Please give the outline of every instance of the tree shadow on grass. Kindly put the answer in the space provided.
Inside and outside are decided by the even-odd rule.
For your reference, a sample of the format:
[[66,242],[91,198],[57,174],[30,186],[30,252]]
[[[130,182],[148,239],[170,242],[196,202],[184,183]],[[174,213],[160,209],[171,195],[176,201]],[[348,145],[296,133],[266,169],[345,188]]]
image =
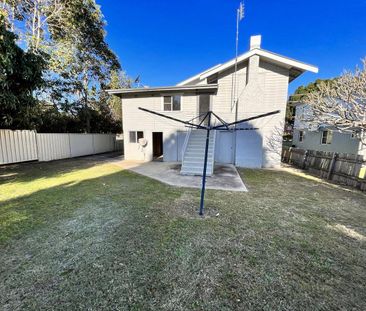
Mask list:
[[[341,205],[334,201],[342,196],[323,186],[315,187],[314,182],[290,176],[286,173],[254,170],[244,170],[244,177],[253,190],[247,194],[218,191],[207,191],[207,205],[218,210],[221,216],[204,219],[185,217],[172,211],[192,203],[198,203],[198,191],[167,186],[154,180],[126,171],[121,171],[76,183],[72,182],[35,192],[25,197],[9,200],[3,203],[25,216],[0,253],[0,304],[9,310],[19,309],[36,310],[42,309],[147,310],[275,310],[362,309],[365,305],[363,286],[365,279],[360,242],[339,239],[340,234],[326,227],[326,220],[343,221],[352,219],[347,209],[339,211]],[[324,200],[330,203],[317,207]],[[358,209],[362,206],[357,200]],[[353,219],[356,214],[354,206]],[[352,278],[352,286],[348,283]]]
[[55,177],[61,174],[65,174],[82,169],[87,169],[99,164],[106,162],[108,158],[113,158],[117,154],[113,153],[112,155],[104,154],[66,159],[57,160],[46,162],[34,162],[22,163],[0,166],[0,185],[13,182],[27,182],[32,181],[38,178],[50,178]]
[[[77,182],[69,182],[50,188],[38,191],[26,196],[6,201],[1,204],[2,222],[0,262],[4,263],[0,266],[0,304],[10,310],[21,308],[38,310],[43,309],[115,309],[124,306],[146,306],[146,299],[156,291],[160,293],[167,280],[159,282],[159,274],[168,263],[167,255],[175,250],[167,246],[182,240],[183,236],[176,238],[172,235],[177,228],[173,219],[172,228],[164,226],[171,221],[163,212],[164,208],[172,208],[172,202],[182,194],[180,190],[128,171],[119,171],[108,175]],[[189,235],[189,231],[184,225],[179,228],[186,232],[185,238]]]

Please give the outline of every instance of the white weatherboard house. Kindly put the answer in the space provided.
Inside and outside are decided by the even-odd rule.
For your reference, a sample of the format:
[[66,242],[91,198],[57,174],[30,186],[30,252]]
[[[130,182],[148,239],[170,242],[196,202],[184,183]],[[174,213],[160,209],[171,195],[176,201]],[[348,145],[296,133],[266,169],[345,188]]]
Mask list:
[[230,163],[242,167],[275,167],[280,165],[281,155],[281,143],[274,146],[273,142],[282,135],[288,92],[288,84],[306,71],[318,72],[316,67],[261,49],[261,36],[251,36],[249,51],[239,56],[237,60],[237,72],[235,76],[235,59],[218,65],[185,80],[175,86],[147,88],[108,90],[109,93],[119,96],[122,100],[125,159],[149,161],[162,156],[164,161],[182,161],[182,174],[201,174],[203,165],[205,141],[205,131],[188,129],[182,124],[139,110],[141,107],[187,121],[196,118],[196,123],[202,114],[210,110],[227,122],[231,122],[280,109],[279,114],[266,117],[240,126],[258,128],[252,131],[212,131],[208,159],[208,175],[212,174],[214,163]]
[[295,103],[295,109],[296,109],[292,144],[296,147],[301,149],[332,152],[353,154],[366,156],[366,147],[356,133],[348,132],[342,132],[330,126],[313,127],[302,120],[303,114],[309,112],[309,106],[302,103]]

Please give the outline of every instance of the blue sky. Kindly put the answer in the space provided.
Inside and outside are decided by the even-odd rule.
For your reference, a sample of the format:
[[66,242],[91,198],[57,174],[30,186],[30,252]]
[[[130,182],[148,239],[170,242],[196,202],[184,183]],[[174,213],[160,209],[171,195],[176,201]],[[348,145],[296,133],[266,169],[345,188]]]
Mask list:
[[[214,65],[231,59],[235,53],[235,18],[239,0],[188,0],[184,1],[152,0],[118,1],[98,0],[107,21],[107,42],[120,58],[123,68],[132,78],[140,74],[142,83],[151,86],[173,85]],[[289,89],[291,94],[299,85],[306,84],[318,78],[327,78],[337,76],[345,69],[353,69],[366,55],[366,0],[333,1],[327,0],[245,0],[246,15],[240,26],[239,52],[245,52],[248,48],[250,35],[261,34],[263,48],[319,67],[319,74],[306,73],[291,83]]]

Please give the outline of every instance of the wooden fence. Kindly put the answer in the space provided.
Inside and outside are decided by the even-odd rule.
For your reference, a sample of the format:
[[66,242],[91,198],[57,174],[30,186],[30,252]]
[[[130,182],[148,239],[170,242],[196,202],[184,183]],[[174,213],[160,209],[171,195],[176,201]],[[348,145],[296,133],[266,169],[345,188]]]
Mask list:
[[337,183],[360,189],[366,192],[366,161],[364,160],[362,155],[358,155],[341,153],[307,150],[296,148],[284,148],[282,154],[282,162],[290,164],[302,169],[307,170],[312,174],[316,175],[322,178],[330,180]]
[[37,160],[40,161],[47,161],[96,154],[118,150],[119,146],[116,143],[116,134],[88,134],[68,133],[64,134],[60,133],[38,133],[26,130],[20,131],[4,130],[0,129],[0,165],[14,163]]

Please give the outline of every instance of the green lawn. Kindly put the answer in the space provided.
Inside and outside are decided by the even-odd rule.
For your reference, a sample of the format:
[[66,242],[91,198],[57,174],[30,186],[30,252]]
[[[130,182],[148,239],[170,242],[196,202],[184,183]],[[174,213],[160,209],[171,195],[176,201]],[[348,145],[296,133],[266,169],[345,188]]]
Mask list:
[[283,172],[259,170],[244,170],[240,172],[249,190],[248,194],[207,190],[207,211],[205,219],[198,217],[199,191],[194,189],[181,189],[168,186],[122,169],[114,164],[91,161],[86,158],[0,169],[0,310],[11,310],[228,310],[366,310],[366,195],[359,192],[347,190],[312,179]]

